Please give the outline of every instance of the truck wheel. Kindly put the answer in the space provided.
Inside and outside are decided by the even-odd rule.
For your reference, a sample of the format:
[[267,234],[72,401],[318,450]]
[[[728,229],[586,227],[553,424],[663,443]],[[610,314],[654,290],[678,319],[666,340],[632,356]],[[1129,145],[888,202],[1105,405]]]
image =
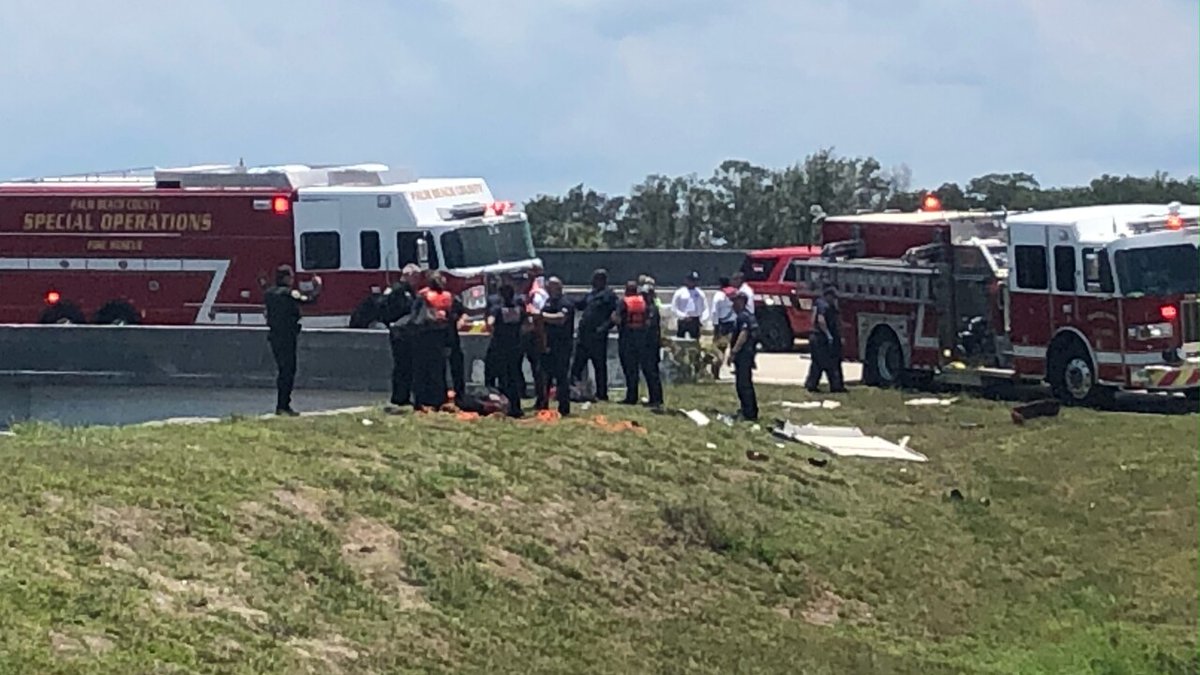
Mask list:
[[758,318],[759,324],[759,340],[765,352],[791,352],[794,347],[794,336],[786,316],[780,311],[763,312]]
[[86,324],[86,318],[81,310],[71,302],[63,300],[58,302],[51,306],[46,308],[39,317],[39,323],[44,324]]
[[114,300],[106,304],[97,311],[93,319],[93,323],[101,325],[135,325],[140,323],[141,315],[127,302]]
[[1046,378],[1054,395],[1066,404],[1075,405],[1103,406],[1112,403],[1114,392],[1109,388],[1098,384],[1095,366],[1085,347],[1073,339],[1071,343],[1056,350],[1052,345]]
[[873,386],[888,388],[900,386],[905,373],[903,352],[899,341],[893,331],[887,328],[880,328],[873,332],[868,342],[864,367],[864,383]]

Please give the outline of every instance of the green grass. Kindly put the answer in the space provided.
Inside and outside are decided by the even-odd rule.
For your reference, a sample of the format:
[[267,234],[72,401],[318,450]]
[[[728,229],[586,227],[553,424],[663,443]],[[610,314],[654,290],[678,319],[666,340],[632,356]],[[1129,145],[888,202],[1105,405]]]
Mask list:
[[[889,438],[905,436],[932,461],[924,465],[835,458],[822,468],[807,462],[818,453],[742,426],[697,428],[687,420],[605,405],[585,413],[639,421],[649,433],[611,433],[578,421],[541,425],[382,414],[289,420],[244,420],[181,428],[67,429],[28,424],[0,443],[0,673],[274,672],[823,673],[1200,673],[1197,651],[1197,418],[1066,409],[1060,417],[1013,427],[1005,404],[967,398],[948,408],[905,408],[898,393],[858,389],[837,410],[789,411],[790,419],[856,425]],[[731,387],[673,388],[674,403],[732,408]],[[763,388],[765,415],[781,415],[781,389]],[[769,454],[767,462],[748,461],[748,448]]]

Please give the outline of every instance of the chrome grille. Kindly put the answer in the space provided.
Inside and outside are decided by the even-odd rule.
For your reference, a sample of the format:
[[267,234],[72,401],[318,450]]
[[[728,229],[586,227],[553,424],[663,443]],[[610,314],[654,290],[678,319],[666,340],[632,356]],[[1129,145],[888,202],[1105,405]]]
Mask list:
[[1184,343],[1200,341],[1200,300],[1195,296],[1187,296],[1181,304],[1180,320],[1183,338]]

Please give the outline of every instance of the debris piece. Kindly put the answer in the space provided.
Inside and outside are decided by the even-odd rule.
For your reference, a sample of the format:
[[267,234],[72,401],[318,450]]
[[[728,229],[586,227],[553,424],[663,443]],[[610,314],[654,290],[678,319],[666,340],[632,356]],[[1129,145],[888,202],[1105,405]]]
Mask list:
[[706,415],[698,410],[692,409],[694,410],[681,410],[680,412],[686,417],[700,427],[708,426],[711,422],[710,418]]
[[905,405],[910,406],[949,406],[955,403],[958,399],[957,397],[946,399],[930,397],[925,397],[923,398],[916,398],[905,401]]
[[980,423],[974,422],[959,422],[958,426],[963,429],[976,429],[982,426]]
[[1011,412],[1011,417],[1014,424],[1023,424],[1026,420],[1044,417],[1054,417],[1058,415],[1062,406],[1058,401],[1051,399],[1043,399],[1015,407]]
[[781,401],[780,404],[783,408],[808,410],[817,409],[837,409],[842,405],[840,401],[826,400],[819,401],[807,401],[801,402]]
[[581,410],[585,411],[590,410],[591,406],[592,408],[592,404],[590,401],[586,401],[581,404]]
[[734,427],[734,422],[733,418],[729,415],[721,413],[717,415],[717,419],[723,424],[728,427]]
[[755,432],[761,431],[762,427],[757,423],[752,425],[751,429]]
[[776,448],[780,449],[784,449],[786,447],[785,444],[781,443],[776,443]]
[[807,460],[810,465],[815,467],[822,468],[828,465],[828,459],[815,457],[811,457]]
[[907,447],[908,438],[902,439],[902,444],[896,444],[875,436],[866,436],[859,428],[851,427],[819,426],[808,424],[801,426],[780,420],[773,431],[777,437],[802,443],[819,448],[837,456],[854,456],[883,459],[893,459],[923,462],[928,461],[927,457]]
[[755,461],[768,461],[768,455],[754,450],[746,450],[746,456],[748,460]]
[[719,447],[714,443],[710,442],[706,443],[706,448],[711,450],[715,450]]
[[374,421],[365,418],[361,420],[361,422],[363,426],[370,426],[374,425]]

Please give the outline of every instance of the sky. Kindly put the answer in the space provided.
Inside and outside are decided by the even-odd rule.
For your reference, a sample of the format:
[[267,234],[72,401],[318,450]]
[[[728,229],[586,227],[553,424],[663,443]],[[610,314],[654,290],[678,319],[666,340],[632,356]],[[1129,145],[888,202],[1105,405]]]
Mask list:
[[1029,171],[1045,185],[1081,184],[1102,173],[1195,175],[1200,157],[1200,4],[1193,0],[590,0],[236,0],[174,1],[5,0],[0,43],[0,178],[203,163],[275,164],[379,161],[427,176],[484,176],[498,198],[522,200],[539,193],[558,194],[579,183],[619,194],[651,173],[708,175],[725,158],[782,168],[823,147],[911,168],[914,187],[932,187],[995,171]]

